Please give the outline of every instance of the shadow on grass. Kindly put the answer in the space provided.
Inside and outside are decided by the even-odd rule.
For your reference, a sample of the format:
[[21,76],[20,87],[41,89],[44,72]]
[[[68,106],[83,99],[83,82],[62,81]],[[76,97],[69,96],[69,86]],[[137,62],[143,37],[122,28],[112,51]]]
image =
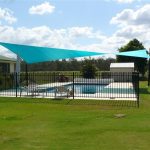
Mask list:
[[93,105],[102,106],[106,106],[110,107],[108,106],[123,107],[137,107],[137,101],[133,101],[121,100],[88,100],[74,99],[75,100],[71,99],[65,104],[72,105]]
[[149,92],[148,88],[140,88],[140,94],[150,94],[150,90]]

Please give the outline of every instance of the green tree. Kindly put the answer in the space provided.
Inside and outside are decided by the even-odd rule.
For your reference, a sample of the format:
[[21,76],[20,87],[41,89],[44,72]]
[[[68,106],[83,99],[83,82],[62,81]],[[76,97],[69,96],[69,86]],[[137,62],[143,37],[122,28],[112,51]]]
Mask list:
[[97,69],[95,65],[91,59],[85,59],[83,63],[83,68],[82,66],[81,72],[84,78],[95,78],[96,76]]
[[[37,71],[80,71],[83,65],[85,65],[84,61],[86,61],[86,59],[84,60],[78,60],[74,58],[73,59],[65,60],[60,61],[60,60],[44,62],[32,64],[29,65],[28,63],[28,71],[32,71],[30,72]],[[92,59],[91,62],[91,63],[95,64],[95,66],[99,69],[97,70],[105,71],[109,71],[110,67],[110,65],[111,63],[116,61],[115,59],[111,58],[103,58],[99,57],[101,58]],[[25,72],[26,64],[27,63],[23,62],[21,64],[21,71],[24,72]]]
[[[143,77],[146,71],[147,59],[137,57],[121,56],[117,56],[117,62],[134,62],[135,66],[135,69],[141,73],[142,75]],[[132,51],[138,50],[145,49],[142,43],[137,40],[138,39],[134,39],[130,41],[129,42],[129,43],[119,49],[119,52],[123,52]]]

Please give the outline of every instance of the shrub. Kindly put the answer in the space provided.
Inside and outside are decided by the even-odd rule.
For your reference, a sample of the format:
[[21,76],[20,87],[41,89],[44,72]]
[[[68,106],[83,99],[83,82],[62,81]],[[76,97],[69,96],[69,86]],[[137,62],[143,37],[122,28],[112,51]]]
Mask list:
[[87,60],[87,58],[84,62],[84,64],[81,71],[83,77],[86,78],[95,78],[98,70],[97,69],[93,62],[91,61],[93,60]]

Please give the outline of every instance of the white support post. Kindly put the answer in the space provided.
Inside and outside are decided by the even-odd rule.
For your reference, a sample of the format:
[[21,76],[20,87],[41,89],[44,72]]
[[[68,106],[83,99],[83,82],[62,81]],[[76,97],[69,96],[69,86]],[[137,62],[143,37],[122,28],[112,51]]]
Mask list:
[[16,69],[17,77],[17,82],[19,86],[20,80],[20,70],[21,58],[17,55]]
[[16,73],[20,73],[20,68],[21,58],[17,55],[16,70]]

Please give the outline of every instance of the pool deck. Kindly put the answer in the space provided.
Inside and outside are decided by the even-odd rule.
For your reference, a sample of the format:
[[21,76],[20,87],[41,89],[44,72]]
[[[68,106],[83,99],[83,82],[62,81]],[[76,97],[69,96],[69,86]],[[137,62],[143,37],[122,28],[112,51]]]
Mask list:
[[74,83],[72,82],[56,82],[54,83],[50,83],[46,84],[38,85],[37,88],[51,88],[61,86],[63,86]]
[[130,82],[114,82],[112,83],[111,83],[104,88],[133,88],[133,84]]
[[[113,98],[99,97],[101,98],[95,97],[94,99],[93,95],[88,94],[88,97],[82,97],[82,95],[79,96],[75,95],[74,99],[87,100],[104,100],[119,101],[137,101],[137,98],[133,98],[135,97],[131,98],[120,98],[122,97],[118,98]],[[32,98],[30,97],[35,98],[43,98],[50,99],[48,98],[52,99],[56,98],[54,96],[54,94],[53,94],[46,96],[40,95],[32,96],[28,95],[30,96],[25,95],[23,95],[27,93],[24,93],[21,97],[28,98]],[[3,95],[0,97],[16,97],[15,94],[15,92],[13,96],[12,94],[10,95]],[[62,98],[72,99],[74,98],[72,97],[68,97],[70,98],[64,97]],[[17,94],[19,95],[19,93]],[[125,94],[124,96],[126,96]],[[19,97],[21,96],[17,96]],[[63,97],[59,97],[61,98]]]

